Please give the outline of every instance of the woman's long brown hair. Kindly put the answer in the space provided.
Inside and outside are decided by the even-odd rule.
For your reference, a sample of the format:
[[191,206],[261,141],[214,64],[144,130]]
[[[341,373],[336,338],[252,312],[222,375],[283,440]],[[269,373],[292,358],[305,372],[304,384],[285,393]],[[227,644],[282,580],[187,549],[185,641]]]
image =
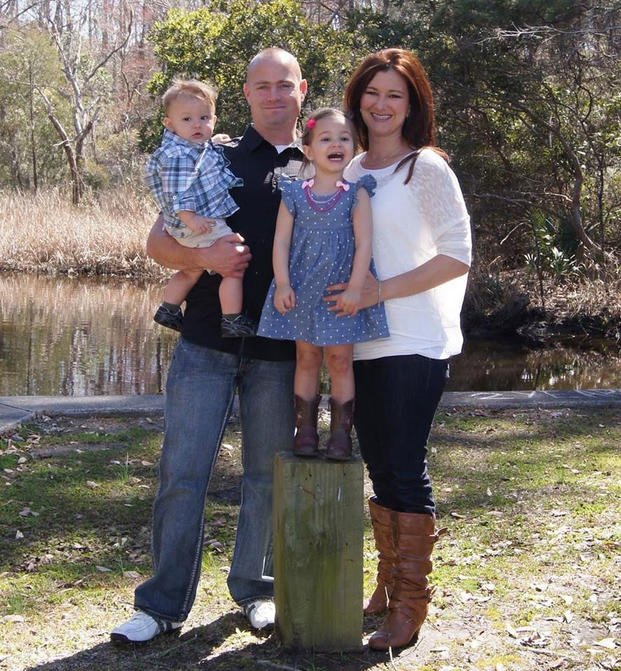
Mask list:
[[416,56],[410,51],[398,48],[390,48],[378,51],[366,57],[353,72],[344,92],[344,108],[356,129],[360,144],[366,152],[369,148],[368,129],[362,118],[360,107],[361,98],[375,75],[382,71],[393,70],[403,77],[407,87],[409,99],[409,112],[403,124],[402,135],[413,151],[398,164],[396,171],[409,162],[408,174],[404,183],[409,182],[420,150],[425,147],[433,148],[448,161],[447,155],[435,145],[435,125],[432,89],[425,70]]

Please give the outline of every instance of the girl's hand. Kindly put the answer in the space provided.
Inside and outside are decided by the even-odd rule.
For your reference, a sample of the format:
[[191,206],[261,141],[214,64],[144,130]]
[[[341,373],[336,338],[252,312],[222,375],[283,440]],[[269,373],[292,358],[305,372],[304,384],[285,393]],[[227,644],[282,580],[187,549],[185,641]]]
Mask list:
[[343,315],[355,316],[360,308],[361,298],[362,293],[360,289],[348,287],[344,291],[336,296],[334,306],[338,312],[338,315],[345,314]]
[[296,300],[295,293],[290,285],[276,286],[274,297],[274,305],[276,309],[281,315],[285,315],[290,310],[295,307]]
[[[359,302],[357,306],[357,310],[375,305],[377,303],[378,289],[378,280],[369,272],[366,278],[360,294]],[[337,304],[338,299],[348,290],[348,285],[344,283],[332,285],[327,287],[327,291],[332,293],[322,299],[329,305],[328,309],[337,313],[337,316],[345,316],[351,313],[343,311],[342,307]]]

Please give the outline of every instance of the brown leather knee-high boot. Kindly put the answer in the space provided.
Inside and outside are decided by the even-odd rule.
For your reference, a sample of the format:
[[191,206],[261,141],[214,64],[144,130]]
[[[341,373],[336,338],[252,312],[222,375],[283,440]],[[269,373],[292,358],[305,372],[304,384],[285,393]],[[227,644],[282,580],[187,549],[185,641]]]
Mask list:
[[345,461],[350,459],[352,455],[352,443],[350,433],[351,433],[353,417],[353,407],[354,403],[353,399],[342,404],[330,398],[331,419],[330,434],[326,449],[326,458],[339,461]]
[[393,532],[395,512],[376,503],[373,499],[369,499],[369,507],[376,547],[379,553],[377,575],[377,585],[373,593],[364,606],[364,615],[374,615],[382,613],[386,610],[389,598],[393,590],[396,553]]
[[396,559],[394,577],[394,587],[388,603],[389,612],[380,629],[370,637],[369,646],[376,650],[388,650],[389,647],[396,648],[408,645],[420,629],[427,615],[431,593],[427,577],[432,571],[431,554],[435,543],[444,530],[435,531],[435,516],[423,514],[395,512],[395,527]]
[[293,451],[295,455],[305,457],[316,457],[319,455],[318,446],[319,438],[317,430],[318,410],[321,396],[317,395],[314,399],[307,401],[296,395],[295,396],[295,423],[296,431],[294,439]]

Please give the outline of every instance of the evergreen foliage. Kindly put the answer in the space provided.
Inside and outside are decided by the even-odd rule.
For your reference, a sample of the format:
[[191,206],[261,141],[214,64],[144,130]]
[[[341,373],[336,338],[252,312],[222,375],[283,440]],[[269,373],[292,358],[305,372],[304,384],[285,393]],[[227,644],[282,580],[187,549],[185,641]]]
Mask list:
[[[247,62],[262,49],[275,46],[283,48],[297,55],[304,74],[310,85],[305,105],[310,109],[324,104],[339,105],[344,84],[351,69],[352,34],[326,26],[311,23],[295,0],[271,0],[267,2],[248,2],[244,0],[214,0],[205,7],[191,12],[172,9],[165,19],[154,26],[149,38],[163,69],[149,82],[149,92],[160,96],[175,76],[193,77],[211,82],[220,93],[217,108],[219,122],[216,130],[234,136],[242,133],[249,120],[248,108],[242,92]],[[145,125],[141,134],[141,149],[151,151],[159,143],[161,132],[161,116]]]
[[[6,8],[0,14],[0,187],[28,189],[65,183],[70,175],[42,95],[46,95],[59,121],[70,130],[82,107],[93,110],[93,126],[82,147],[70,133],[68,143],[76,146],[84,181],[92,188],[121,181],[140,169],[141,151],[151,151],[162,137],[159,98],[174,76],[192,76],[210,81],[219,91],[217,132],[239,135],[250,119],[242,91],[247,61],[262,48],[279,45],[297,55],[310,86],[305,109],[340,104],[343,87],[355,65],[369,52],[394,45],[415,50],[428,71],[435,91],[439,143],[449,153],[465,193],[475,229],[476,265],[492,278],[509,268],[532,267],[540,274],[557,274],[560,280],[575,281],[576,272],[596,274],[621,251],[621,1],[507,0],[491,3],[481,0],[385,0],[368,4],[286,0],[209,0],[199,10],[154,8],[130,31],[132,3],[111,3],[110,17],[94,2],[68,0],[54,16],[45,16],[44,7],[15,16]],[[98,76],[77,92],[63,73],[62,48],[78,35],[76,56],[87,70],[97,63],[103,64]],[[545,239],[537,235],[537,221],[545,221]],[[126,46],[121,41],[123,32],[133,35]],[[71,24],[78,15],[89,22]],[[542,240],[548,247],[548,255],[541,253]],[[78,88],[82,70],[75,69]]]

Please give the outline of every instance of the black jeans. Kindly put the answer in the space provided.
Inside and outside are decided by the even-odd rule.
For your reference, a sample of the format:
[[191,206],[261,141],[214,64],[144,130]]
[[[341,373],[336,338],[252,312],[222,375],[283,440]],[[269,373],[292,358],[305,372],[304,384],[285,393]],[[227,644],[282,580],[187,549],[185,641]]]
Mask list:
[[437,360],[418,355],[405,355],[354,362],[356,393],[354,421],[361,452],[369,473],[377,503],[389,509],[401,512],[434,514],[435,506],[427,464],[427,441],[435,413],[445,386],[448,372],[448,360]]

